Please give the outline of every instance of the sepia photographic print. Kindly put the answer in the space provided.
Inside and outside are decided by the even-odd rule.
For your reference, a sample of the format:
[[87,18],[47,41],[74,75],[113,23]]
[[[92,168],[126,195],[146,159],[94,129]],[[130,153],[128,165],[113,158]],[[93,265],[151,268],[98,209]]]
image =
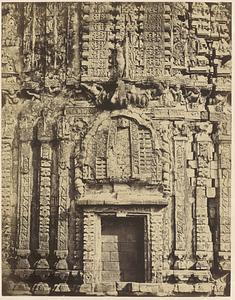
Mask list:
[[1,210],[2,216],[2,295],[7,296],[154,296],[189,297],[230,296],[231,246],[231,110],[232,2],[93,2],[2,2],[1,74],[2,78],[2,128],[1,132],[2,190]]

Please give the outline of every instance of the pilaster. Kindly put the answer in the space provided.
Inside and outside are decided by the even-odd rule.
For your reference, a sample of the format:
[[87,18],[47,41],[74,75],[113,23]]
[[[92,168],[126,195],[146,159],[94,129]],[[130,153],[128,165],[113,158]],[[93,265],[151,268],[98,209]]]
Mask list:
[[196,256],[197,258],[196,269],[210,269],[209,263],[213,258],[213,252],[212,235],[209,227],[208,212],[208,205],[207,201],[208,195],[208,182],[211,181],[210,176],[210,165],[213,159],[213,146],[212,141],[210,135],[212,131],[212,125],[206,122],[198,125],[198,132],[196,135],[196,143],[197,163],[197,167],[198,175],[196,181]]
[[[70,155],[70,144],[69,137],[70,139],[69,126],[65,116],[61,116],[57,123],[57,138],[59,142],[58,151],[58,190],[59,194],[58,201],[58,222],[57,243],[55,253],[57,260],[55,267],[56,270],[55,275],[59,277],[62,282],[66,281],[69,275],[67,260],[68,252],[68,241],[69,237],[68,226],[68,211],[70,206],[69,191],[69,177]],[[67,283],[59,283],[64,286]],[[69,289],[67,286],[67,292]]]
[[[51,142],[53,139],[53,132],[52,121],[50,117],[50,113],[48,109],[44,108],[42,112],[42,115],[38,122],[38,130],[37,134],[38,140],[41,142],[40,155],[39,186],[39,247],[37,251],[40,258],[35,264],[36,270],[36,274],[40,276],[43,280],[48,277],[50,273],[50,267],[47,258],[49,254],[49,242],[50,236],[49,232],[50,216],[50,209],[51,187],[51,176],[52,154],[52,149]],[[37,290],[37,287],[34,288]]]
[[219,135],[218,137],[219,167],[219,215],[219,254],[218,252],[219,260],[219,266],[221,270],[226,271],[230,271],[231,267],[230,265],[231,253],[231,191],[231,137]]
[[19,124],[21,129],[19,139],[20,139],[19,150],[19,163],[18,178],[19,182],[18,193],[19,197],[18,214],[18,236],[17,261],[15,273],[17,275],[21,278],[27,278],[32,272],[28,258],[31,252],[30,247],[30,242],[31,210],[33,180],[32,171],[32,150],[31,143],[33,139],[33,122],[27,119],[21,119]]
[[187,269],[186,254],[186,219],[185,194],[185,188],[187,180],[186,175],[186,163],[185,144],[188,138],[184,136],[174,136],[175,156],[175,249],[174,253],[176,260],[174,266],[175,269]]

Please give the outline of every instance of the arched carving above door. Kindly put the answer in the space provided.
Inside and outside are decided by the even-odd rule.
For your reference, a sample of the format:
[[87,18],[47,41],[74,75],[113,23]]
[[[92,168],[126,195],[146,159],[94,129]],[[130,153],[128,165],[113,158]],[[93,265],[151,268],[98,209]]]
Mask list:
[[156,185],[162,183],[162,167],[161,158],[159,154],[160,148],[157,136],[150,121],[146,116],[140,116],[140,114],[134,111],[124,110],[108,112],[102,113],[95,121],[84,139],[80,156],[80,167],[82,170],[82,178],[84,182],[117,182],[121,183],[135,181],[141,181],[148,184]]

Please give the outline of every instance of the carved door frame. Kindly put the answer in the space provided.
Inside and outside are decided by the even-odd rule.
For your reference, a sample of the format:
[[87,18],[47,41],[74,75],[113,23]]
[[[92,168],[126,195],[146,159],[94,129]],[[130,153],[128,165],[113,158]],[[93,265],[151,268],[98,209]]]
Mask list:
[[144,239],[144,282],[151,282],[152,278],[151,277],[151,249],[150,226],[150,222],[151,212],[145,212],[147,211],[141,212],[135,212],[131,209],[127,208],[120,208],[113,210],[112,207],[104,207],[101,209],[97,207],[93,209],[94,214],[95,212],[97,222],[96,223],[96,235],[95,240],[96,252],[96,256],[95,260],[97,265],[96,269],[98,269],[99,274],[96,275],[97,281],[101,282],[101,221],[102,217],[108,216],[112,216],[117,218],[120,217],[128,217],[143,218],[144,228],[143,227]]

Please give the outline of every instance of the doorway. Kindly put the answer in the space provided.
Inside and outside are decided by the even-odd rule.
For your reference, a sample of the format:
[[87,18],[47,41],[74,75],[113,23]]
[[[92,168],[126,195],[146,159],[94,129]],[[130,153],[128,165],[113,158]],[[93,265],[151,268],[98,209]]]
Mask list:
[[144,217],[124,217],[104,216],[101,220],[101,259],[102,265],[101,274],[103,282],[117,281],[134,282],[144,282],[145,275],[144,272]]

